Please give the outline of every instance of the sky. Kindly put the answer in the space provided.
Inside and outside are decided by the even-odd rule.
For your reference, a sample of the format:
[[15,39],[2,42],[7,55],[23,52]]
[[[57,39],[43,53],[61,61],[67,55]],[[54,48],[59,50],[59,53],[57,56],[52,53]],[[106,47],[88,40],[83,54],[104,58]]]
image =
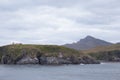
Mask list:
[[90,35],[113,43],[120,42],[120,0],[0,0],[0,45],[4,45],[13,43],[13,42],[17,43],[32,44],[48,44],[61,45],[63,44],[75,42],[88,35]]

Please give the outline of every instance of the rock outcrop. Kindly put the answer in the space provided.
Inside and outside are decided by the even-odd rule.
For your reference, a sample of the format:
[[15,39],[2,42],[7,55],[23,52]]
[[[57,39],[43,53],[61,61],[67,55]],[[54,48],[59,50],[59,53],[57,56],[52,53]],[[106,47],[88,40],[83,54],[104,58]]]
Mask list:
[[39,63],[40,62],[39,64],[43,64],[52,65],[50,64],[54,65],[65,64],[72,64],[72,62],[66,59],[55,57],[47,57],[44,56],[40,57],[39,61],[40,59]]
[[3,55],[1,59],[1,63],[4,64],[12,64],[13,62],[13,58],[12,60],[11,56],[7,55]]
[[39,62],[37,58],[31,58],[30,56],[26,56],[24,57],[15,63],[18,64],[38,64],[38,62]]
[[2,56],[2,58],[1,63],[4,64],[34,64],[49,65],[53,65],[68,64],[97,64],[101,63],[92,58],[85,56],[81,58],[72,56],[71,57],[63,58],[56,57],[50,56],[52,57],[42,56],[39,57],[37,56],[33,58],[32,59],[29,55],[25,55],[22,57],[21,58],[19,57],[16,59],[15,60],[8,55],[6,55]]
[[100,62],[89,56],[83,56],[80,60],[81,63],[84,64],[100,64]]

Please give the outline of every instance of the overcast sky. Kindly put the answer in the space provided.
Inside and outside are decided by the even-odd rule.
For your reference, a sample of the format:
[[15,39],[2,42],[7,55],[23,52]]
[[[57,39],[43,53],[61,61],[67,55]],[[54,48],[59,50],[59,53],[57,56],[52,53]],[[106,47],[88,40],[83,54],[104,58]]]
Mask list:
[[112,42],[119,42],[120,40],[120,0],[0,0],[0,45],[10,44],[10,43],[14,42],[18,42],[28,44],[60,44],[71,43],[77,41],[82,38],[83,38],[88,35],[94,36],[94,37],[98,38]]

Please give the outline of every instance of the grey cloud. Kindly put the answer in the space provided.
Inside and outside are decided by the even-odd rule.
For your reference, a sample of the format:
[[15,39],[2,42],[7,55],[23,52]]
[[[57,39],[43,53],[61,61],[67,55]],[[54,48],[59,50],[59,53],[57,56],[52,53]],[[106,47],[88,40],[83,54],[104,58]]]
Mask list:
[[100,37],[103,39],[114,42],[120,40],[120,38],[115,36],[119,36],[120,32],[120,22],[119,24],[120,20],[119,21],[120,15],[120,1],[118,0],[18,0],[10,0],[12,1],[6,0],[0,0],[0,37],[2,38],[0,43],[1,45],[9,43],[14,41],[17,42],[27,43],[52,44],[61,44],[73,42],[78,40],[83,37],[87,35],[92,35],[96,37]]

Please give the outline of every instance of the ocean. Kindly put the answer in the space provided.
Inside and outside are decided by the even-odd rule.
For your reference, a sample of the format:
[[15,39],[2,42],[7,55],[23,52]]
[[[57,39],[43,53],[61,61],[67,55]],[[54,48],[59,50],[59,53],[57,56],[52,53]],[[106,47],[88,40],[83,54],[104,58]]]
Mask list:
[[0,80],[120,80],[120,63],[105,63],[101,64],[95,64],[79,65],[61,65],[57,66],[39,65],[0,65]]

